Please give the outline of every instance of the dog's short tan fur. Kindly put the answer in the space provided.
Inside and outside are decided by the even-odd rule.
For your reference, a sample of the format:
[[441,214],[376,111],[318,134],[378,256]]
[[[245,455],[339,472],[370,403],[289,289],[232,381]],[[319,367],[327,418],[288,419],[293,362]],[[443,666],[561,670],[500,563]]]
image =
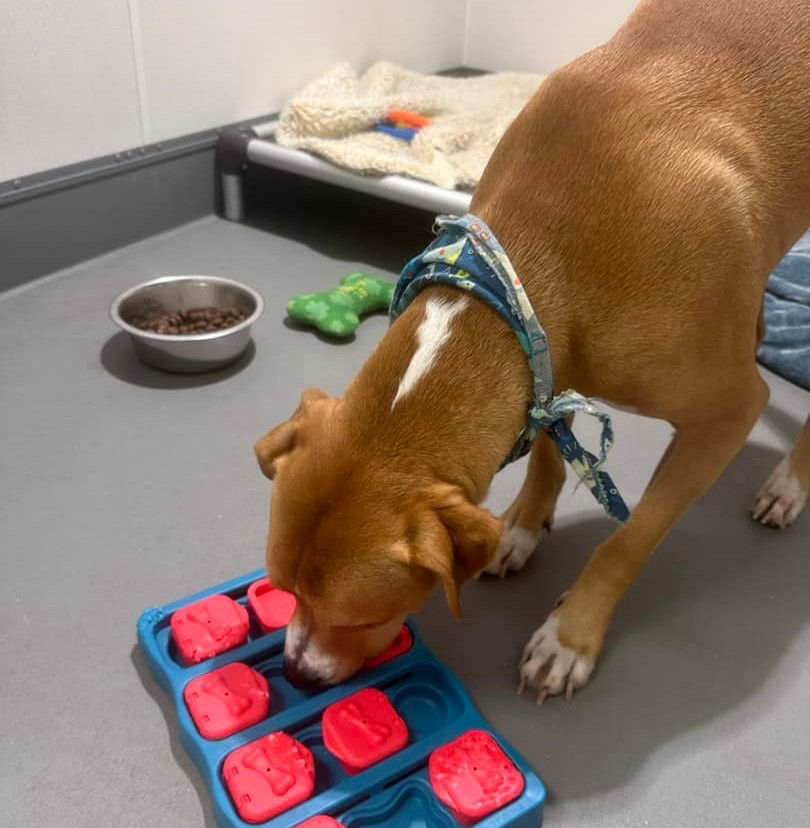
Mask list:
[[[646,0],[611,41],[552,74],[507,131],[476,190],[471,209],[492,227],[517,269],[549,338],[556,389],[576,390],[672,423],[676,434],[630,519],[597,548],[581,575],[526,647],[521,678],[540,694],[571,692],[588,680],[616,604],[677,517],[712,483],[739,448],[769,397],[753,361],[761,326],[762,295],[768,274],[810,222],[810,4],[805,0]],[[512,332],[494,311],[476,300],[458,314],[435,362],[405,398],[391,405],[416,346],[416,333],[431,299],[459,300],[452,288],[432,288],[422,293],[393,326],[340,400],[308,392],[295,416],[260,440],[256,449],[265,472],[275,479],[267,553],[270,577],[300,597],[287,645],[287,663],[299,678],[330,682],[345,678],[390,640],[405,613],[419,606],[435,583],[442,582],[450,604],[457,608],[460,581],[493,562],[502,525],[478,504],[524,423],[531,388],[527,362]],[[563,477],[562,461],[544,435],[533,448],[526,481],[506,517],[505,534],[519,527],[535,537],[550,520]]]

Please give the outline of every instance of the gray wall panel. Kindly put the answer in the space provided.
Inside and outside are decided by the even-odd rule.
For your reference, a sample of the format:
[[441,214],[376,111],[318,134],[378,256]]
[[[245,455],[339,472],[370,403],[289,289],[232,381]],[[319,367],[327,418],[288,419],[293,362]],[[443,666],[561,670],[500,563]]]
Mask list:
[[215,205],[214,149],[209,147],[199,151],[44,194],[0,208],[0,290],[4,290],[38,277],[211,213]]

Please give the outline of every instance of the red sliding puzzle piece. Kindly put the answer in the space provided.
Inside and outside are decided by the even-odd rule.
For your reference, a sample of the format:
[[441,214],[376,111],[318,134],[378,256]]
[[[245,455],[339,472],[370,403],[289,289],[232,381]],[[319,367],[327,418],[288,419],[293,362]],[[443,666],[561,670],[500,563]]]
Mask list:
[[222,739],[265,718],[269,711],[270,694],[267,681],[262,675],[244,663],[234,662],[191,680],[185,687],[184,697],[191,716],[201,735],[208,739]]
[[278,730],[231,752],[225,760],[223,767],[223,777],[235,806],[241,818],[250,823],[264,822],[309,798],[313,794],[315,779],[314,761],[311,750],[284,732]]
[[429,772],[431,784],[437,797],[457,814],[464,818],[478,820],[517,798],[522,793],[525,783],[521,773],[501,748],[490,733],[480,730],[471,730],[433,752],[429,760]]
[[267,633],[286,626],[295,609],[296,599],[292,593],[274,587],[266,577],[252,583],[248,590],[248,601],[251,608],[258,620],[263,632]]
[[365,688],[331,705],[323,712],[322,729],[325,746],[352,772],[360,771],[378,762],[403,748],[408,743],[408,732],[406,724],[393,707],[384,693],[374,688]]
[[390,646],[378,655],[367,660],[364,667],[368,669],[378,666],[410,650],[413,643],[413,637],[411,632],[407,625],[404,625]]
[[213,595],[179,609],[173,613],[170,624],[173,639],[185,664],[193,664],[207,659],[240,645],[247,639],[249,630],[249,618],[246,608],[224,595]]
[[318,815],[298,824],[297,828],[344,828],[338,821],[331,817],[324,815]]

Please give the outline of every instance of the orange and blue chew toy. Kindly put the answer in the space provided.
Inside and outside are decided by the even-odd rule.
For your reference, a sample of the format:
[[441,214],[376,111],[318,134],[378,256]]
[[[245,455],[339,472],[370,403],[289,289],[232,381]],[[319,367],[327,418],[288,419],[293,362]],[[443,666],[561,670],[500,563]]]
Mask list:
[[376,130],[408,142],[412,140],[421,128],[432,123],[427,117],[405,110],[393,109],[388,112],[386,120],[375,125]]

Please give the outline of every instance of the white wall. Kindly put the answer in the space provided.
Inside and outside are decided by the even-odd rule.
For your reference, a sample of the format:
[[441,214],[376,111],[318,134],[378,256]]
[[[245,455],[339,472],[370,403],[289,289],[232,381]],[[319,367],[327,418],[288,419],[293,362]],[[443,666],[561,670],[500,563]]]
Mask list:
[[338,60],[349,60],[360,70],[376,59],[385,58],[429,72],[462,64],[488,69],[512,69],[547,72],[609,37],[635,4],[635,0],[72,0],[0,0],[0,181],[277,110],[290,93]]
[[637,4],[637,0],[467,0],[467,27],[464,64],[482,69],[528,71],[547,73],[608,39],[616,30]]
[[359,70],[375,59],[387,58],[427,72],[459,65],[463,62],[466,0],[167,0],[0,0],[0,181],[274,111],[291,92],[338,60],[350,60]]
[[292,92],[339,60],[350,60],[359,70],[380,57],[402,62],[417,70],[433,71],[462,64],[465,0],[310,0],[131,0],[139,9],[143,71],[146,90],[144,112],[148,140],[153,141],[276,110]]
[[0,181],[82,159],[90,158],[142,143],[127,0],[77,0],[71,3],[58,0],[0,0]]

